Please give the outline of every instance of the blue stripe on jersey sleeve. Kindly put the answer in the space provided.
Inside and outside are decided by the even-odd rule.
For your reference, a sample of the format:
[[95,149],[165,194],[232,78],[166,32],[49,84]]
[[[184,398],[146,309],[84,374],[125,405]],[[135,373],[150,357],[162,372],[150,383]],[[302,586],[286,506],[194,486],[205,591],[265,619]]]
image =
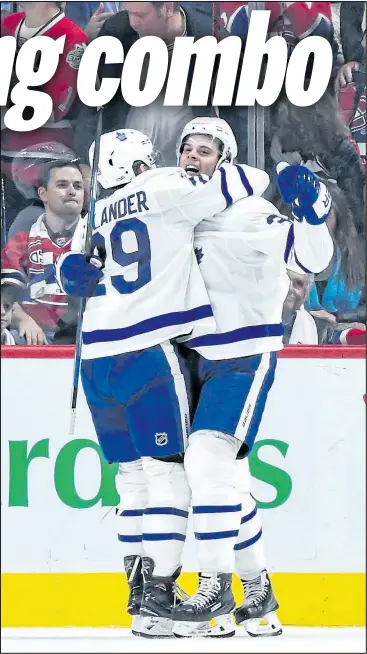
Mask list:
[[304,272],[308,274],[312,274],[312,271],[308,269],[298,260],[296,252],[294,251],[295,260],[297,264]]
[[287,239],[284,256],[284,260],[287,265],[288,261],[294,242],[294,228],[293,224],[292,224],[289,229]]
[[224,168],[219,168],[219,169],[221,176],[221,190],[224,197],[226,201],[226,208],[227,208],[233,204],[233,199],[230,194],[228,190],[227,180],[226,176],[226,172]]
[[239,174],[241,181],[247,192],[248,196],[250,196],[254,194],[253,188],[252,188],[246,175],[242,167],[238,165],[236,165],[237,170]]
[[191,182],[193,186],[196,186],[196,181],[194,177],[189,177],[189,181]]

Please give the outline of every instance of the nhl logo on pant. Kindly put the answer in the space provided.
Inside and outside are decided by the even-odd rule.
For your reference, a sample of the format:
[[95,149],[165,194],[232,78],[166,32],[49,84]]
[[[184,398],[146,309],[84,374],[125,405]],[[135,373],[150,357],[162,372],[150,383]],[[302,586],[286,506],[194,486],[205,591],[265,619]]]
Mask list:
[[168,437],[167,433],[163,432],[161,433],[156,433],[155,436],[155,441],[157,446],[163,446],[167,444],[168,442]]

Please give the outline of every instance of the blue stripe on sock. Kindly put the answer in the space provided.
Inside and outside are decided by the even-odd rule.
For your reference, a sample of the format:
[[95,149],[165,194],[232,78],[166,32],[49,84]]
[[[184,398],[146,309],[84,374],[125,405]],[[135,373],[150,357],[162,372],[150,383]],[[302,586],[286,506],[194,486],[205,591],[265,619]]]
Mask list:
[[119,512],[119,517],[135,517],[142,516],[144,512],[144,510],[143,509],[139,509],[133,510],[123,510],[120,514]]
[[221,513],[234,512],[241,511],[243,505],[239,504],[237,505],[219,505],[201,506],[194,506],[192,509],[194,514],[213,513]]
[[142,539],[148,541],[157,541],[176,540],[185,541],[185,535],[177,533],[145,533],[143,534],[142,535]]
[[195,538],[198,540],[210,540],[226,538],[237,537],[239,532],[239,530],[230,530],[230,531],[208,532],[205,533],[195,532]]
[[171,507],[151,507],[146,509],[145,508],[144,514],[147,515],[174,515],[185,518],[188,518],[188,512],[184,510],[178,509]]
[[257,507],[255,507],[254,510],[247,515],[242,517],[241,520],[241,524],[243,524],[251,520],[257,513]]
[[140,535],[120,535],[119,533],[118,538],[118,540],[122,542],[136,543],[141,542],[142,542],[142,536]]
[[234,546],[234,550],[239,550],[244,549],[252,545],[259,540],[262,534],[262,529],[260,529],[260,531],[253,537],[247,540],[237,544]]

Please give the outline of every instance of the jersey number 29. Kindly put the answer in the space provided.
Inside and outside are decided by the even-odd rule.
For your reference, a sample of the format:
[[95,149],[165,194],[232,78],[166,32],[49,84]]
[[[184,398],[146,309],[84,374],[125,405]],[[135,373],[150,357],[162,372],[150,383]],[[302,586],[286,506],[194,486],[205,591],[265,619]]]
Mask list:
[[[136,281],[127,281],[124,276],[123,272],[118,275],[111,276],[111,282],[114,288],[121,294],[125,294],[134,292],[151,281],[151,253],[149,236],[147,227],[144,223],[136,218],[132,218],[116,223],[110,234],[110,240],[112,257],[115,262],[122,267],[126,267],[137,262],[138,266],[138,273]],[[137,249],[133,252],[128,253],[124,251],[122,241],[122,235],[127,232],[134,232],[137,243]],[[92,253],[98,248],[106,249],[105,244],[105,238],[100,232],[94,232],[92,239]],[[104,283],[99,283],[94,294],[100,296],[106,294],[106,289]]]

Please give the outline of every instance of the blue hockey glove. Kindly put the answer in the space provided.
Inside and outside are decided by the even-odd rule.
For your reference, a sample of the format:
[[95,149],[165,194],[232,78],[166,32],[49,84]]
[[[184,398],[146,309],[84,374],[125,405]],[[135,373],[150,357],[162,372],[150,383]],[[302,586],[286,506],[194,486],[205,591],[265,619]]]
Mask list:
[[96,286],[103,276],[102,270],[103,266],[103,261],[97,256],[93,255],[87,259],[82,253],[70,253],[66,254],[61,262],[59,270],[60,280],[65,293],[71,296],[83,298],[92,297]]
[[294,217],[301,222],[304,218],[309,224],[316,225],[325,222],[330,212],[332,204],[330,194],[324,184],[318,179],[316,175],[305,166],[291,165],[282,162],[276,166],[277,178],[277,184],[284,203],[291,205]]

